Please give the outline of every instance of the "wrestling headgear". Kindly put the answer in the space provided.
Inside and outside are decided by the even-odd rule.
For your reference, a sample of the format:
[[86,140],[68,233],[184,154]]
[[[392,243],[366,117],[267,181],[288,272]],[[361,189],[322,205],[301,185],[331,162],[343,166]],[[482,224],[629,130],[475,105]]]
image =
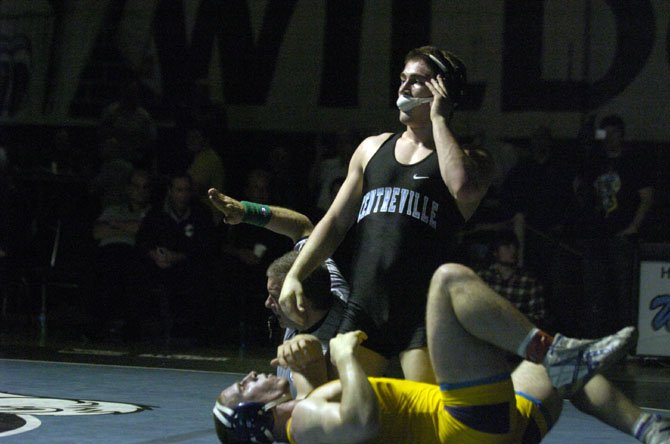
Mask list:
[[272,430],[274,423],[274,416],[270,410],[276,406],[291,399],[290,394],[285,394],[275,400],[264,404],[260,402],[243,402],[232,408],[224,405],[217,401],[213,410],[215,424],[218,433],[219,427],[223,427],[227,436],[234,442],[247,443],[271,443],[275,440],[272,434]]
[[405,63],[411,60],[421,59],[428,63],[433,69],[436,74],[442,74],[448,94],[454,106],[459,106],[462,102],[464,96],[467,83],[466,69],[465,65],[459,57],[452,53],[441,50],[434,46],[425,46],[410,50],[405,58]]
[[446,51],[442,51],[439,58],[435,55],[428,53],[427,55],[431,62],[438,67],[440,72],[444,75],[447,92],[452,101],[454,106],[458,106],[461,102],[465,93],[465,87],[467,82],[466,75],[466,68],[462,61],[455,55]]

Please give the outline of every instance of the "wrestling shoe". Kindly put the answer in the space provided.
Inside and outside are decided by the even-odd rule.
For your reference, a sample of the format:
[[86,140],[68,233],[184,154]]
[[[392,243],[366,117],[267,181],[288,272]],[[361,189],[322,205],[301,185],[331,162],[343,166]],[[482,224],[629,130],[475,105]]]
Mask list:
[[554,386],[562,397],[569,398],[577,391],[596,373],[604,370],[614,363],[623,358],[634,343],[637,335],[634,327],[626,327],[615,334],[600,339],[588,340],[582,340],[569,338],[557,333],[544,359],[543,363]]
[[657,414],[650,416],[649,420],[644,424],[635,436],[638,440],[646,444],[670,444],[670,419]]

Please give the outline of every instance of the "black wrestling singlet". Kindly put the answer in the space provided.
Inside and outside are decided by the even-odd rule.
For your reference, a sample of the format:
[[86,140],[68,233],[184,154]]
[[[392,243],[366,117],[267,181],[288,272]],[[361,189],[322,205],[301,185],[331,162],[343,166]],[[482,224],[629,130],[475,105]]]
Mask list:
[[[348,331],[359,328],[367,332],[369,337],[365,345],[381,354],[390,355],[408,348],[425,345],[425,312],[428,286],[434,270],[453,256],[454,236],[465,222],[441,177],[436,151],[416,164],[408,165],[400,164],[395,157],[395,145],[401,134],[396,134],[386,141],[373,156],[365,168],[362,201],[357,220],[357,239],[352,271],[352,291],[347,312],[340,331]],[[420,329],[423,333],[422,344],[416,344],[416,332]]]

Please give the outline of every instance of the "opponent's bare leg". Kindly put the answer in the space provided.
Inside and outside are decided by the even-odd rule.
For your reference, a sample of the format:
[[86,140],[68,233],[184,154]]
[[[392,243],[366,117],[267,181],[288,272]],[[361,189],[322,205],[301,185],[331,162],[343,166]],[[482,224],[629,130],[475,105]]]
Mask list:
[[367,348],[363,345],[359,345],[357,353],[361,364],[367,376],[384,376],[388,368],[389,360],[380,354]]
[[[499,348],[545,366],[554,387],[566,394],[579,389],[597,371],[604,368],[623,357],[635,340],[635,328],[628,327],[613,335],[597,340],[576,340],[557,334],[555,338],[539,330],[508,301],[494,292],[470,268],[457,264],[446,264],[439,267],[434,274],[429,288],[427,314],[428,342],[432,361],[438,381],[457,381],[487,376],[486,362],[490,369],[499,370],[503,367],[495,359],[501,355]],[[477,348],[463,352],[448,349],[450,343],[468,344]],[[488,352],[468,335],[473,337],[495,349]]]
[[421,382],[436,384],[436,382],[427,346],[420,348],[407,350],[400,353],[400,363],[403,373],[405,379]]
[[[496,327],[499,335],[503,330],[504,324],[500,319],[490,319],[494,317],[505,316],[503,309],[505,305],[489,294],[491,290],[470,270],[465,267],[450,264],[441,266],[434,274],[429,287],[426,316],[428,347],[437,382],[455,384],[488,378],[493,376],[510,372],[510,366],[505,358],[506,354],[503,350],[479,338],[472,332],[465,329],[463,325],[481,324],[480,333],[486,339]],[[517,313],[513,313],[511,318],[525,326],[516,328],[509,334],[521,342],[532,327],[523,317],[517,320]]]
[[659,443],[670,442],[670,419],[647,413],[635,404],[607,379],[601,375],[595,375],[587,384],[570,399],[573,405],[583,412],[590,415],[619,430],[634,437],[643,443]]
[[562,409],[563,401],[553,387],[547,375],[546,370],[542,365],[533,363],[523,360],[512,373],[512,378],[515,391],[524,393],[533,397],[541,402],[544,411],[549,413],[550,417],[546,419],[554,423],[558,420]]

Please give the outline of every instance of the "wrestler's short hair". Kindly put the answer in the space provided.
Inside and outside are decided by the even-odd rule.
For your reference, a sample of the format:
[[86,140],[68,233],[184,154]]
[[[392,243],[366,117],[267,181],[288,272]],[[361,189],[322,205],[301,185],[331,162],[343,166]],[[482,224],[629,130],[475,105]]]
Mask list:
[[[332,308],[334,295],[331,292],[331,283],[329,271],[325,263],[321,263],[302,283],[303,287],[304,295],[311,303],[315,309],[326,310]],[[298,251],[290,251],[272,262],[268,268],[266,274],[269,277],[275,277],[284,279],[297,257],[299,253]]]
[[410,61],[418,59],[422,60],[430,66],[433,70],[435,75],[441,74],[444,76],[448,94],[455,106],[458,106],[462,101],[464,95],[467,78],[466,66],[460,58],[452,53],[430,45],[413,49],[409,51],[405,58],[405,64]]

